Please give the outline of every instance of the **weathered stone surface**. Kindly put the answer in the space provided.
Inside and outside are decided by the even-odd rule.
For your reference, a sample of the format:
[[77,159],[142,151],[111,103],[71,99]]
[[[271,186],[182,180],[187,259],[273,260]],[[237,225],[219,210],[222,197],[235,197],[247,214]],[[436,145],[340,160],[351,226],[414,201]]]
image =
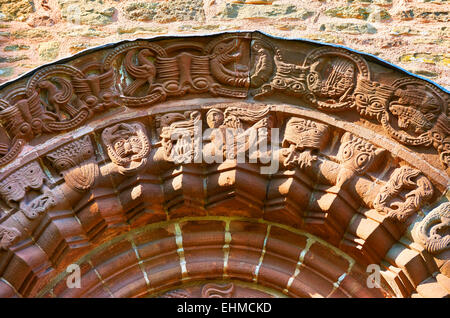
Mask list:
[[0,56],[0,63],[11,63],[26,59],[28,59],[28,56],[24,55],[19,55],[21,56]]
[[7,21],[17,20],[18,21],[22,21],[26,20],[33,11],[34,13],[33,2],[28,0],[0,0],[0,11],[3,16],[3,18],[0,17],[0,19]]
[[322,31],[333,32],[340,32],[352,34],[372,34],[377,33],[377,29],[373,26],[371,24],[365,23],[325,23],[320,26],[320,30]]
[[76,24],[99,25],[104,25],[112,23],[114,14],[116,13],[116,9],[113,7],[103,7],[103,0],[84,0],[80,1],[76,0],[57,0],[61,10],[61,14],[64,20]]
[[30,46],[22,44],[17,44],[13,45],[8,45],[4,47],[4,51],[13,51],[22,50],[26,50],[30,49]]
[[94,28],[88,27],[77,27],[79,28],[74,28],[69,31],[65,32],[61,32],[64,37],[71,37],[71,38],[75,37],[79,37],[98,38],[105,37],[109,35],[108,33]]
[[3,67],[1,68],[0,69],[0,76],[2,77],[6,77],[11,76],[14,72],[14,68],[12,67]]
[[56,41],[52,41],[48,42],[44,42],[40,44],[39,43],[38,50],[39,56],[42,60],[47,61],[51,61],[57,58],[57,57],[59,53],[60,43]]
[[440,54],[420,53],[414,53],[410,54],[405,54],[400,57],[400,61],[403,62],[416,62],[436,65],[437,64],[448,66],[450,65],[450,55],[448,54]]
[[130,27],[120,27],[117,29],[117,33],[120,34],[163,34],[168,32],[168,31],[167,27],[157,26],[158,27],[142,26],[134,26]]
[[450,21],[450,16],[449,11],[429,11],[422,9],[408,9],[410,10],[405,10],[400,12],[400,15],[401,19],[406,20],[411,20],[416,18],[419,19],[434,22],[432,21],[442,22],[446,22]]
[[372,11],[372,9],[367,7],[355,6],[346,6],[344,7],[338,7],[326,10],[325,14],[329,16],[343,18],[353,18],[365,20],[367,19]]
[[31,39],[46,38],[51,36],[51,34],[48,30],[36,28],[37,29],[21,29],[15,30],[11,33],[12,37],[16,38],[17,39]]
[[84,43],[78,43],[80,44],[75,44],[70,46],[69,51],[70,49],[71,54],[75,54],[76,53],[84,50],[90,47],[91,47],[91,45]]
[[203,21],[205,17],[203,9],[203,1],[199,0],[192,1],[186,0],[174,0],[169,2],[163,1],[141,2],[135,2],[126,5],[124,14],[131,20],[144,21],[152,21],[164,23],[179,21]]
[[395,36],[412,35],[417,35],[420,33],[419,30],[416,29],[410,26],[396,26],[391,29],[390,34]]
[[232,4],[227,3],[223,10],[217,16],[222,17],[228,19],[245,19],[262,18],[266,18],[281,19],[279,18],[299,19],[304,20],[310,18],[314,12],[295,5],[280,4],[266,5]]

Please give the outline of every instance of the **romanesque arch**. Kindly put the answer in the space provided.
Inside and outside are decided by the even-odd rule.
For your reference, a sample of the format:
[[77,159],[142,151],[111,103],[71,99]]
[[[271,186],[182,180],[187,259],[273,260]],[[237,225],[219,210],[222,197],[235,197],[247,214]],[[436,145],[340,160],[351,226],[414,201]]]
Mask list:
[[[449,94],[444,89],[371,57],[342,48],[298,40],[292,41],[272,38],[254,31],[185,38],[169,37],[118,43],[85,52],[35,70],[0,87],[0,296],[5,297],[238,297],[444,297],[450,294],[448,193],[450,156]],[[78,263],[81,270],[81,288],[67,288],[67,266]],[[369,288],[367,267],[373,264],[381,269],[380,288]]]

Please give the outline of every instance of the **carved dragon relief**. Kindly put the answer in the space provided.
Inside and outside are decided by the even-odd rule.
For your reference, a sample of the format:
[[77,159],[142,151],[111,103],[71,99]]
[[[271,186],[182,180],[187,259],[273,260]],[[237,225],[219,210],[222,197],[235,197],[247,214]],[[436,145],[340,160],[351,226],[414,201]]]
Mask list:
[[[40,166],[36,161],[30,163],[19,169],[0,182],[0,194],[1,196],[9,207],[19,209],[30,219],[34,219],[56,203],[55,199],[51,191],[44,185],[45,175]],[[40,193],[38,195],[26,196],[32,190],[36,190]]]
[[388,182],[382,188],[372,204],[379,213],[387,215],[388,218],[396,219],[400,221],[404,221],[410,216],[421,208],[425,202],[429,200],[433,194],[433,187],[431,183],[419,170],[406,166],[402,166],[393,172]]
[[440,253],[450,248],[450,202],[445,202],[440,205],[428,213],[419,223],[415,231],[413,231],[413,236],[417,242],[421,243],[429,253],[434,254]]

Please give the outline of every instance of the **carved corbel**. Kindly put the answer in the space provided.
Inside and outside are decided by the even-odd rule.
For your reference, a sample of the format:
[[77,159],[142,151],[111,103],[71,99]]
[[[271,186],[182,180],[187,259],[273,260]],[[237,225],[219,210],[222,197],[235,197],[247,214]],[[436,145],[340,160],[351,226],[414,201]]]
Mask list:
[[106,146],[107,152],[111,160],[118,168],[120,173],[125,174],[130,174],[134,173],[139,169],[146,164],[151,146],[148,138],[146,134],[144,126],[140,123],[134,122],[136,123],[120,123],[104,129],[102,133],[102,140]]
[[385,150],[377,147],[367,141],[348,132],[345,132],[341,139],[341,145],[339,149],[337,157],[341,165],[337,177],[336,184],[338,188],[341,188],[347,184],[351,179],[357,175],[362,175],[374,166],[385,151]]
[[285,157],[283,162],[285,167],[290,168],[297,166],[302,169],[311,167],[313,161],[317,160],[317,156],[312,153],[323,148],[328,141],[329,133],[328,126],[305,119],[293,117],[287,122],[282,143],[282,153]]
[[433,194],[433,187],[430,181],[422,174],[420,170],[415,169],[408,166],[402,166],[402,167],[395,169],[389,180],[380,190],[373,203],[374,208],[380,213],[387,216],[387,218],[394,219],[404,223],[409,217],[420,209],[426,202],[430,200]]
[[156,118],[160,128],[160,136],[165,160],[178,164],[185,163],[193,163],[200,157],[200,147],[197,143],[201,141],[202,130],[201,115],[199,111],[189,111],[183,114],[175,113],[169,113]]
[[19,239],[21,235],[20,231],[15,228],[8,227],[1,225],[0,226],[0,249],[4,249],[5,250],[9,248],[12,245]]
[[[19,169],[0,182],[0,194],[8,205],[13,208],[17,208],[17,204],[22,211],[29,219],[33,219],[53,206],[56,202],[50,190],[44,186],[44,181],[46,178],[41,168],[37,162],[32,162]],[[29,190],[38,190],[41,194],[31,198],[26,196]]]
[[71,188],[79,192],[87,191],[94,183],[99,173],[99,169],[94,154],[94,150],[89,136],[85,136],[57,149],[47,155],[47,157],[58,172],[62,174],[67,185]]
[[413,236],[415,240],[425,247],[428,252],[432,254],[438,254],[450,248],[450,202],[445,202],[440,205],[428,213],[423,220],[418,223],[418,225],[413,232]]

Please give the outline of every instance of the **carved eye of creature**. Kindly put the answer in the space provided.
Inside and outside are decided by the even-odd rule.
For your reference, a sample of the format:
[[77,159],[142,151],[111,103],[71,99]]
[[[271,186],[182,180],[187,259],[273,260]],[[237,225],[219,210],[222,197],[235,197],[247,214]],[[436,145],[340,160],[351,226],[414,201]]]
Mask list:
[[103,93],[101,97],[102,97],[103,100],[108,101],[112,99],[113,95],[109,92],[104,92],[106,93]]
[[85,101],[88,106],[92,106],[96,104],[97,102],[97,98],[94,96],[88,96],[85,100]]
[[367,97],[363,94],[355,94],[355,98],[360,101],[365,102],[367,102]]
[[276,79],[275,79],[273,83],[275,83],[273,84],[279,87],[285,87],[286,85],[285,81],[281,80],[283,79],[278,78]]
[[363,168],[368,164],[370,157],[368,154],[362,153],[364,154],[359,154],[356,159],[356,163],[358,167]]
[[399,115],[399,113],[395,107],[391,107],[390,109],[392,113],[392,114],[397,115]]
[[382,104],[380,102],[376,101],[375,101],[371,103],[371,106],[374,108],[378,109],[382,107]]
[[353,151],[349,148],[345,148],[343,152],[342,153],[342,158],[343,160],[347,160],[351,158],[353,155]]
[[292,83],[294,84],[290,85],[290,88],[295,91],[301,91],[303,90],[303,86],[301,84],[297,83]]

